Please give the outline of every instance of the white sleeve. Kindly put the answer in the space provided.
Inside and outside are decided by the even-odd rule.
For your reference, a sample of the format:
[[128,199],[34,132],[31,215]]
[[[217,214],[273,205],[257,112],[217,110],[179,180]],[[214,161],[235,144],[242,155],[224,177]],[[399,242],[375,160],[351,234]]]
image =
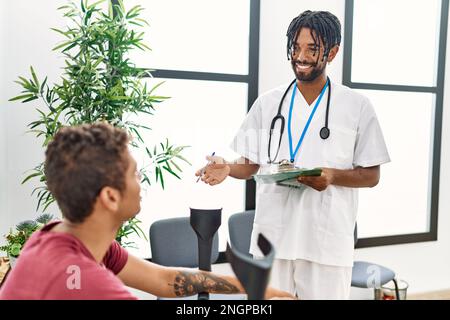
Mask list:
[[370,101],[366,97],[362,107],[356,138],[353,166],[368,167],[380,165],[384,163],[390,162],[390,159],[381,128],[374,109]]
[[259,97],[252,106],[240,128],[230,145],[231,149],[243,157],[246,158],[255,163],[260,164],[260,138],[261,124],[262,120],[260,100]]

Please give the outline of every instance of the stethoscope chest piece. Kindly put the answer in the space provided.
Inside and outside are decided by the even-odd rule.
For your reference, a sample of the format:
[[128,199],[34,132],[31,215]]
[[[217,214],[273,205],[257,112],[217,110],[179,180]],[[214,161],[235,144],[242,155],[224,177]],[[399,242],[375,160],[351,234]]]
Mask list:
[[330,136],[330,131],[328,127],[323,127],[320,131],[320,137],[325,140],[326,139]]

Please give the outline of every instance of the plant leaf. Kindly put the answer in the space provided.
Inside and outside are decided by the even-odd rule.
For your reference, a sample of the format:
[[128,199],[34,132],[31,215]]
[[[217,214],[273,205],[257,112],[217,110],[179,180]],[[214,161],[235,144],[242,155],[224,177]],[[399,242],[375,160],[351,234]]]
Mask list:
[[38,89],[40,86],[38,79],[34,70],[32,66],[30,66],[30,70],[35,84]]
[[24,179],[21,183],[22,184],[26,183],[26,182],[35,177],[42,175],[42,173],[41,172],[37,172],[32,174],[31,174]]
[[17,96],[8,100],[9,101],[15,101],[25,99],[27,99],[34,96],[34,94],[25,94],[23,95]]

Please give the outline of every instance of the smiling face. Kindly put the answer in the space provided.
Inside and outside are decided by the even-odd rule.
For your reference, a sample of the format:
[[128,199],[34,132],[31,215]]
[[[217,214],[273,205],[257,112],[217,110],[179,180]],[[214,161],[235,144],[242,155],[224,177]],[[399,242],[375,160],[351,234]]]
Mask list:
[[301,81],[312,82],[321,76],[325,77],[326,63],[333,60],[338,50],[338,46],[333,47],[330,51],[328,57],[324,57],[324,45],[321,38],[319,38],[320,44],[314,41],[314,39],[309,28],[302,28],[299,32],[296,40],[293,46],[291,56],[291,64],[297,79]]

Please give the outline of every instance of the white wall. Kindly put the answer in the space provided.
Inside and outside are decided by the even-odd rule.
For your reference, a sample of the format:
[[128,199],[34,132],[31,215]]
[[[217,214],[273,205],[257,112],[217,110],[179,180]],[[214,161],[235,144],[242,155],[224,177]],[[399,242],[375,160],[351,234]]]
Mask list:
[[[4,88],[2,80],[0,76],[0,98],[2,99],[0,103],[0,203],[5,205],[6,201],[6,173],[5,169],[6,153],[5,125],[4,117],[5,117],[4,107],[3,106]],[[0,75],[4,73],[5,64],[4,51],[0,49]],[[3,48],[4,47],[5,39],[4,37],[5,29],[1,23],[0,25],[0,47]],[[5,15],[6,15],[4,10],[0,10],[0,21],[4,21]],[[3,209],[0,209],[0,213],[1,221],[3,221],[5,210],[2,204]],[[3,223],[0,223],[0,237],[4,234],[3,229]]]
[[[43,159],[43,151],[32,134],[26,134],[26,125],[37,117],[32,108],[36,105],[5,102],[9,98],[19,93],[19,87],[13,82],[18,75],[28,75],[28,66],[32,64],[40,75],[49,75],[51,81],[56,81],[60,71],[58,67],[62,61],[50,50],[60,39],[58,35],[51,32],[48,28],[62,25],[61,14],[54,9],[62,2],[58,0],[35,1],[29,0],[16,0],[3,3],[2,13],[8,13],[0,21],[0,69],[0,106],[0,191],[0,235],[4,234],[10,226],[22,220],[36,216],[35,211],[36,200],[30,196],[33,185],[20,186],[20,181],[24,176],[24,172],[38,163]],[[444,111],[444,121],[442,146],[438,241],[433,242],[360,249],[356,252],[356,259],[371,261],[391,267],[403,278],[410,283],[410,292],[420,292],[450,288],[450,231],[450,202],[446,196],[450,191],[450,137],[444,133],[449,131],[450,113]],[[334,13],[340,18],[343,26],[344,0],[303,0],[283,0],[283,6],[279,1],[262,0],[261,25],[260,70],[260,93],[292,79],[292,72],[285,53],[285,33],[291,19],[305,9],[325,9]],[[329,74],[336,81],[340,81],[342,76],[342,52],[329,68]],[[450,77],[447,77],[444,104],[448,104],[450,97]],[[447,61],[446,74],[450,76],[450,61]],[[216,270],[229,273],[229,269],[224,267]],[[360,295],[368,295],[368,291]]]
[[42,81],[45,75],[49,75],[49,83],[57,82],[60,72],[59,67],[62,61],[51,50],[62,37],[48,29],[52,27],[62,27],[64,23],[56,9],[63,3],[59,0],[36,1],[28,0],[15,0],[2,3],[2,14],[4,14],[0,22],[0,29],[3,36],[1,43],[1,62],[3,67],[1,72],[0,85],[1,116],[2,120],[0,132],[6,143],[0,150],[1,154],[0,159],[2,176],[0,182],[1,198],[0,214],[1,218],[0,229],[0,235],[6,234],[10,227],[23,220],[37,217],[36,210],[37,198],[29,196],[36,185],[29,183],[23,185],[19,184],[25,176],[26,171],[32,168],[42,161],[44,154],[39,142],[32,133],[26,133],[28,123],[37,119],[35,108],[42,105],[38,103],[31,103],[23,104],[16,102],[8,102],[8,99],[19,94],[21,89],[14,81],[20,76],[30,77],[29,66],[33,66]]

